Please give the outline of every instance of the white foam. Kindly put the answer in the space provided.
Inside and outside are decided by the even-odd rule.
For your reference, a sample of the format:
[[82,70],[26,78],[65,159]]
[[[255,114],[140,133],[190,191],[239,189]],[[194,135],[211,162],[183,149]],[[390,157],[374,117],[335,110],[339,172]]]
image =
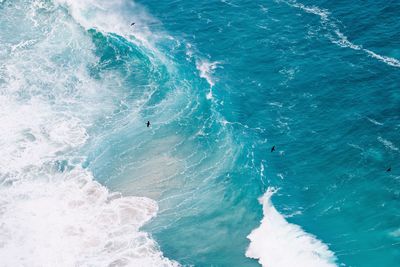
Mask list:
[[368,117],[366,117],[370,122],[376,125],[382,126],[383,124],[384,126],[384,124],[373,119]]
[[369,56],[389,65],[393,67],[400,67],[400,60],[390,57],[378,54],[370,50],[365,48],[361,45],[355,44],[348,40],[347,36],[342,33],[337,25],[334,20],[330,19],[330,12],[324,9],[314,6],[311,7],[295,1],[291,1],[275,0],[278,2],[283,2],[289,5],[300,9],[308,13],[313,14],[319,16],[323,25],[325,29],[331,31],[331,36],[330,34],[329,38],[333,44],[334,43],[342,47],[349,48],[356,50],[360,50],[364,52]]
[[218,61],[210,62],[208,60],[202,59],[198,59],[200,60],[196,60],[196,66],[197,70],[199,70],[200,77],[206,79],[206,80],[210,87],[209,91],[206,96],[208,100],[213,99],[213,95],[212,88],[214,87],[215,83],[213,76],[214,71],[218,66],[219,62]]
[[142,232],[138,229],[157,213],[157,204],[148,198],[128,197],[110,193],[107,189],[94,181],[90,173],[80,168],[76,168],[72,171],[60,174],[45,172],[41,177],[33,176],[31,171],[26,179],[19,177],[19,181],[10,186],[0,187],[1,219],[0,234],[0,257],[2,266],[153,266],[177,266],[178,264],[163,257],[157,245],[146,232]]
[[330,13],[326,10],[315,6],[309,7],[304,5],[304,4],[293,1],[289,1],[285,3],[287,3],[292,6],[295,7],[299,8],[305,11],[305,12],[320,16],[322,20],[327,21]]
[[393,142],[390,141],[379,136],[379,137],[376,139],[380,142],[387,148],[394,151],[399,151],[399,148],[394,145]]
[[257,259],[262,266],[275,267],[332,267],[336,266],[334,253],[329,250],[327,245],[323,243],[314,236],[305,232],[299,226],[288,223],[282,215],[276,210],[271,201],[271,197],[277,190],[273,188],[268,188],[267,192],[258,200],[263,206],[263,212],[264,216],[259,227],[253,230],[248,236],[251,242],[246,252],[246,257]]
[[399,67],[400,69],[400,60],[391,57],[380,55],[372,51],[367,49],[362,49],[372,57],[377,59],[389,65],[395,67]]
[[186,53],[185,53],[187,57],[185,58],[189,61],[191,61],[193,57],[194,52],[193,51],[192,45],[190,43],[186,43],[185,47],[186,49]]
[[342,47],[354,49],[352,50],[361,50],[362,48],[361,46],[353,44],[354,43],[350,42],[346,36],[338,30],[334,30],[335,33],[338,38],[332,38],[331,41],[336,44]]

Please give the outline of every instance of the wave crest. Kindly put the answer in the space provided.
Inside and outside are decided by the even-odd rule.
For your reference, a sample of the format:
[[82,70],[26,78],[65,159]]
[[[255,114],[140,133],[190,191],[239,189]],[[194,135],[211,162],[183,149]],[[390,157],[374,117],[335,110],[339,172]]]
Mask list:
[[314,236],[307,233],[298,226],[287,222],[283,216],[276,210],[271,201],[271,197],[278,190],[274,188],[269,188],[263,196],[259,198],[259,202],[263,205],[263,212],[264,216],[259,227],[253,230],[248,236],[251,242],[246,252],[246,257],[257,259],[262,266],[275,267],[291,267],[295,266],[302,267],[333,267],[337,265],[334,262],[336,259],[333,253],[329,249],[327,245],[323,243]]

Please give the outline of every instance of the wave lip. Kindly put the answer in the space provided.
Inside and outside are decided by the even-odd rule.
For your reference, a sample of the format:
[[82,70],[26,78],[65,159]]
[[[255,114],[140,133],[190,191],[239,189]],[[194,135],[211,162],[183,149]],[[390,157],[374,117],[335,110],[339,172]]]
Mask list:
[[336,258],[333,252],[329,250],[328,246],[319,240],[314,236],[305,232],[301,227],[287,222],[283,216],[276,210],[271,201],[271,197],[277,190],[274,188],[269,188],[263,196],[259,198],[259,202],[263,205],[263,212],[264,216],[259,227],[253,230],[247,237],[251,241],[245,255],[250,258],[257,259],[262,266],[275,267],[333,267],[337,266],[335,263]]

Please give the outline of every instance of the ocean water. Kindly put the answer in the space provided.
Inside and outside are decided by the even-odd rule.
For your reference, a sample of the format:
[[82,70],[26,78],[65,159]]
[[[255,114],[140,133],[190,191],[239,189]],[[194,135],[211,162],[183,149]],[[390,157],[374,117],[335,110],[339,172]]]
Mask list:
[[99,0],[0,0],[0,232],[0,266],[266,266],[270,267],[351,266],[400,266],[400,90],[400,1],[367,1],[277,0],[265,1],[213,0],[209,1]]

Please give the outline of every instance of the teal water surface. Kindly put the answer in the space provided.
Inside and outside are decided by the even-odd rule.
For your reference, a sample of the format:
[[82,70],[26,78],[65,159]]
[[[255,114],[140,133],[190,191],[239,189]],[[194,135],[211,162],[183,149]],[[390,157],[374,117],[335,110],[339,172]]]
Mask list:
[[[216,84],[213,91],[217,109],[231,124],[233,137],[241,146],[233,168],[229,170],[229,182],[225,187],[223,203],[210,218],[210,209],[215,209],[212,201],[200,217],[196,214],[170,229],[155,228],[155,234],[166,254],[179,255],[178,260],[199,265],[243,266],[251,263],[239,258],[247,246],[242,237],[261,215],[254,199],[268,186],[280,187],[280,191],[273,199],[275,205],[282,214],[302,213],[287,219],[312,233],[329,245],[340,263],[350,266],[397,266],[400,259],[399,248],[399,177],[397,167],[399,159],[400,74],[399,61],[382,61],[362,49],[387,57],[399,58],[400,22],[396,19],[400,11],[398,1],[304,1],[300,3],[288,1],[188,1],[160,2],[144,1],[143,5],[160,20],[169,33],[183,38],[210,60],[221,62],[220,67],[215,70]],[[206,241],[198,232],[197,225],[206,226],[211,220],[214,226]],[[219,243],[215,233],[236,233]],[[180,232],[187,227],[194,230],[182,240]],[[281,155],[268,153],[271,145],[275,145]],[[267,166],[262,177],[260,164]],[[391,165],[392,173],[384,172]],[[239,212],[246,209],[246,216]]]

